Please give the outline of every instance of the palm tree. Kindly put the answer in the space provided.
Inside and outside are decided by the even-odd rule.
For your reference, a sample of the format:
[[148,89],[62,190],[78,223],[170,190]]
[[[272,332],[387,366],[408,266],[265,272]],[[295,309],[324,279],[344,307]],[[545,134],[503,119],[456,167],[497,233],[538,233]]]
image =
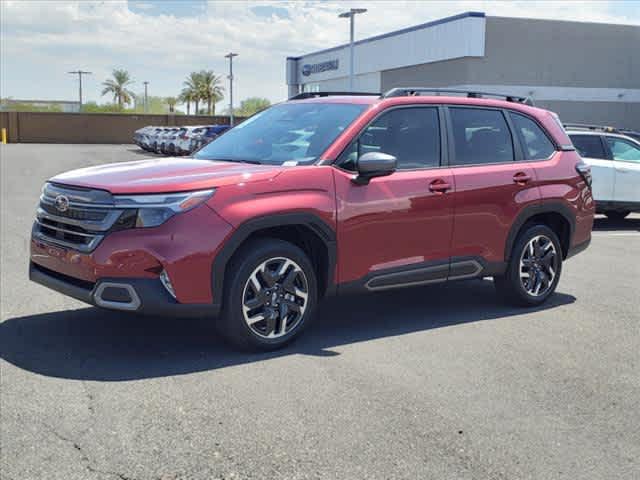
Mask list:
[[187,91],[191,99],[195,104],[195,108],[196,114],[198,113],[199,101],[202,99],[201,94],[201,84],[200,73],[196,72],[191,72],[187,79],[183,82],[184,88],[183,93]]
[[190,89],[186,88],[184,88],[181,92],[178,98],[180,102],[181,103],[186,105],[187,111],[187,115],[190,115],[190,110],[191,102],[195,100],[196,96],[194,94]]
[[127,70],[121,69],[114,69],[112,73],[113,78],[105,80],[103,83],[104,88],[102,92],[102,96],[109,94],[113,95],[114,102],[116,102],[121,110],[124,104],[130,104],[135,94],[126,87],[130,86],[133,82]]
[[200,88],[200,92],[202,99],[207,101],[207,111],[208,115],[215,114],[215,103],[223,98],[224,87],[221,85],[222,81],[222,77],[214,74],[214,71],[203,71],[205,70],[199,72]]
[[174,112],[175,106],[177,102],[177,98],[175,97],[166,97],[166,99],[165,100],[169,108],[169,112],[172,113]]

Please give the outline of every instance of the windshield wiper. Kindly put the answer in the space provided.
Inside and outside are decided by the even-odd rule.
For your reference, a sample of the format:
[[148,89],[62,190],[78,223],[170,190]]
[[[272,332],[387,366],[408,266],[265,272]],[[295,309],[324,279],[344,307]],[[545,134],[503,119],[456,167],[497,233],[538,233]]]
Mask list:
[[259,165],[263,164],[261,162],[257,160],[245,159],[229,159],[221,158],[223,159],[216,158],[214,159],[208,159],[206,160],[213,161],[218,161],[229,162],[242,163],[255,164]]

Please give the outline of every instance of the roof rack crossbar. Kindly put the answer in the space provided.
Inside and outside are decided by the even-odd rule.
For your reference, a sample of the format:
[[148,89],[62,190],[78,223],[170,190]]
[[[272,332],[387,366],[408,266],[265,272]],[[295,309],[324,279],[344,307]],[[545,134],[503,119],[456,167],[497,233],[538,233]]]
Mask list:
[[335,96],[375,96],[379,97],[382,95],[380,93],[368,92],[302,92],[288,99],[291,100],[299,100],[303,99],[324,97]]
[[582,129],[584,130],[603,131],[612,133],[621,131],[618,128],[610,126],[600,125],[587,124],[575,123],[563,123],[564,128]]
[[488,92],[472,91],[460,89],[434,88],[419,87],[398,87],[385,92],[382,96],[382,98],[386,98],[404,96],[415,96],[426,93],[445,94],[449,93],[464,94],[469,98],[497,97],[504,99],[509,102],[522,103],[530,106],[534,106],[532,99],[529,97],[520,96],[511,94],[505,94],[493,92]]

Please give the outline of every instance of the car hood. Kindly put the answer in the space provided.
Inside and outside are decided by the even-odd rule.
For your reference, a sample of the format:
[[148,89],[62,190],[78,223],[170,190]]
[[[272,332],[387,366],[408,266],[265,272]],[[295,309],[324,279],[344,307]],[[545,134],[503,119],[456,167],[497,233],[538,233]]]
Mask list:
[[114,194],[133,193],[163,193],[203,189],[233,184],[269,180],[278,175],[282,170],[281,166],[258,165],[244,163],[201,160],[184,158],[167,158],[118,163],[89,167],[70,171],[54,177],[49,181],[67,185],[107,190]]

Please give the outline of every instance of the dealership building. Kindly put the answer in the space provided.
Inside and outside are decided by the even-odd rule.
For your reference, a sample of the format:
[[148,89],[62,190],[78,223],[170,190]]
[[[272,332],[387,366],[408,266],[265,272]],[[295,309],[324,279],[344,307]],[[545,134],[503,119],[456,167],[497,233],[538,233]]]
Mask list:
[[[596,123],[640,130],[640,26],[488,16],[480,12],[469,12],[357,41],[354,47],[354,91],[383,92],[395,87],[439,87],[502,93],[530,97],[537,105],[557,112],[565,122]],[[350,47],[346,44],[296,57],[287,57],[286,78],[290,97],[302,91],[349,91]],[[357,19],[366,22],[366,15]]]

